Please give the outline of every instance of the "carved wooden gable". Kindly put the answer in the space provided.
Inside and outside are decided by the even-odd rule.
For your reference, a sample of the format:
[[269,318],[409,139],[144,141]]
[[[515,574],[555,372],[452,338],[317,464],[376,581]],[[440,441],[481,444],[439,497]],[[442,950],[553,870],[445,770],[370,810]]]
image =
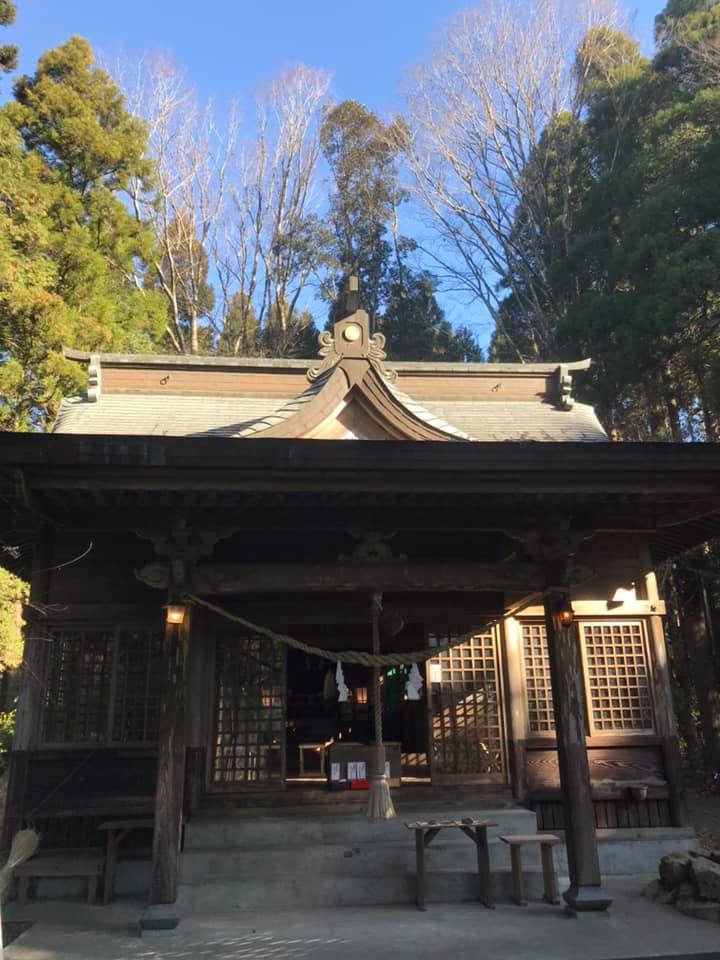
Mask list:
[[385,367],[385,337],[379,333],[370,336],[368,315],[361,309],[335,323],[333,332],[325,331],[320,336],[320,360],[308,369],[307,376],[311,385],[303,394],[241,432],[239,436],[251,436],[319,439],[408,440],[468,440],[469,437],[394,388],[395,371]]

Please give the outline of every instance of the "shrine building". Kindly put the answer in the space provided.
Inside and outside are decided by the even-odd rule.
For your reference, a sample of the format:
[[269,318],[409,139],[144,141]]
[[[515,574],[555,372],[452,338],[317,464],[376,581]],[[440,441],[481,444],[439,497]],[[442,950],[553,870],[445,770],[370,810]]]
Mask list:
[[21,693],[10,767],[4,841],[30,822],[51,846],[96,847],[100,822],[117,815],[152,817],[151,901],[173,905],[182,879],[181,837],[204,817],[236,810],[252,825],[252,809],[314,813],[329,799],[361,813],[359,786],[372,775],[373,691],[371,666],[342,652],[371,652],[370,597],[380,597],[381,652],[398,658],[380,669],[386,769],[398,815],[439,798],[450,808],[522,810],[543,830],[565,830],[571,902],[578,909],[604,906],[597,831],[671,830],[687,826],[663,626],[665,606],[653,572],[659,562],[719,532],[720,452],[714,445],[612,443],[591,407],[575,400],[572,390],[591,362],[509,364],[392,362],[362,309],[353,311],[322,336],[318,360],[65,353],[87,369],[87,393],[63,402],[52,434],[0,434],[0,501],[7,541],[34,545],[15,565],[31,581]]

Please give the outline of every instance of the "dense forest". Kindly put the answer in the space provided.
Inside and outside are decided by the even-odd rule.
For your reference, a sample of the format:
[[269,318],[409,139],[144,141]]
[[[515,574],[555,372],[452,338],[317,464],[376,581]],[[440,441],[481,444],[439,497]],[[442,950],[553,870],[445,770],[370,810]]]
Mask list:
[[[86,40],[76,36],[41,57],[32,76],[6,77],[8,100],[0,109],[0,430],[45,430],[51,423],[62,397],[80,390],[77,368],[62,358],[62,345],[93,350],[222,354],[233,356],[315,356],[318,329],[333,321],[344,276],[359,275],[363,305],[394,359],[522,362],[593,357],[593,368],[578,389],[596,408],[613,440],[691,442],[720,440],[720,4],[704,0],[669,0],[656,19],[654,56],[645,58],[614,6],[601,0],[532,0],[522,5],[485,0],[449,23],[408,77],[402,112],[385,119],[358,101],[333,99],[328,73],[298,64],[263,86],[249,124],[232,108],[219,115],[187,82],[182,70],[159,55],[101,64]],[[672,608],[668,623],[679,722],[690,766],[720,769],[720,553],[712,542],[658,571]],[[450,325],[439,292],[452,291],[467,304],[465,325]],[[16,70],[17,50],[0,44],[0,72]],[[13,0],[0,0],[0,27],[13,25]],[[479,324],[491,323],[495,332],[480,348]]]

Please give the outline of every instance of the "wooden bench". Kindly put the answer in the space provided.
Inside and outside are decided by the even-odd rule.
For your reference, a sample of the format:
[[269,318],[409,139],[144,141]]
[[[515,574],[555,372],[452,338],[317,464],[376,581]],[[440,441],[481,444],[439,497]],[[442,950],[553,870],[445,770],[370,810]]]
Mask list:
[[470,838],[476,845],[481,902],[488,908],[494,908],[494,903],[487,834],[487,828],[497,826],[496,822],[468,818],[461,820],[437,820],[405,822],[405,826],[415,832],[416,852],[416,902],[419,910],[425,911],[425,876],[424,872],[425,850],[442,829],[451,828],[458,829]]
[[500,840],[510,846],[512,874],[513,899],[516,904],[523,906],[528,905],[525,897],[522,870],[522,847],[527,844],[538,844],[541,850],[544,890],[544,899],[551,904],[556,904],[560,903],[552,847],[561,842],[559,837],[549,834],[501,836]]
[[14,875],[18,881],[18,902],[27,903],[31,879],[39,878],[66,878],[83,877],[87,878],[88,888],[87,899],[89,904],[94,904],[96,900],[98,885],[103,870],[103,856],[99,853],[95,854],[87,850],[64,850],[55,852],[45,851],[15,868]]

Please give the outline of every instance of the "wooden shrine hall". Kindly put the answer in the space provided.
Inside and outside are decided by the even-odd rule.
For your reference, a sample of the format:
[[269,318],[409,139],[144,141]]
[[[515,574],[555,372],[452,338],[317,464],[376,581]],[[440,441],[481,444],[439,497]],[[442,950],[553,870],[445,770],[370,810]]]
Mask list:
[[[592,409],[572,398],[573,377],[588,369],[589,361],[561,364],[391,363],[362,310],[353,310],[322,336],[318,361],[66,353],[88,371],[87,395],[64,401],[51,435],[0,434],[0,499],[5,543],[24,545],[14,567],[32,581],[25,642],[25,668],[11,760],[4,842],[29,821],[55,844],[90,845],[102,818],[134,812],[154,816],[151,900],[166,905],[176,900],[182,825],[215,798],[247,804],[311,785],[315,791],[370,773],[362,749],[371,736],[372,687],[367,666],[336,663],[344,650],[370,650],[369,596],[382,594],[382,652],[424,651],[414,689],[403,665],[384,670],[382,716],[392,790],[475,788],[477,796],[504,797],[536,812],[539,829],[565,829],[571,885],[565,899],[578,909],[605,908],[595,827],[682,826],[685,816],[663,628],[664,604],[653,571],[657,563],[720,532],[720,451],[716,445],[610,443]],[[326,659],[270,640],[254,624],[337,655]]]

